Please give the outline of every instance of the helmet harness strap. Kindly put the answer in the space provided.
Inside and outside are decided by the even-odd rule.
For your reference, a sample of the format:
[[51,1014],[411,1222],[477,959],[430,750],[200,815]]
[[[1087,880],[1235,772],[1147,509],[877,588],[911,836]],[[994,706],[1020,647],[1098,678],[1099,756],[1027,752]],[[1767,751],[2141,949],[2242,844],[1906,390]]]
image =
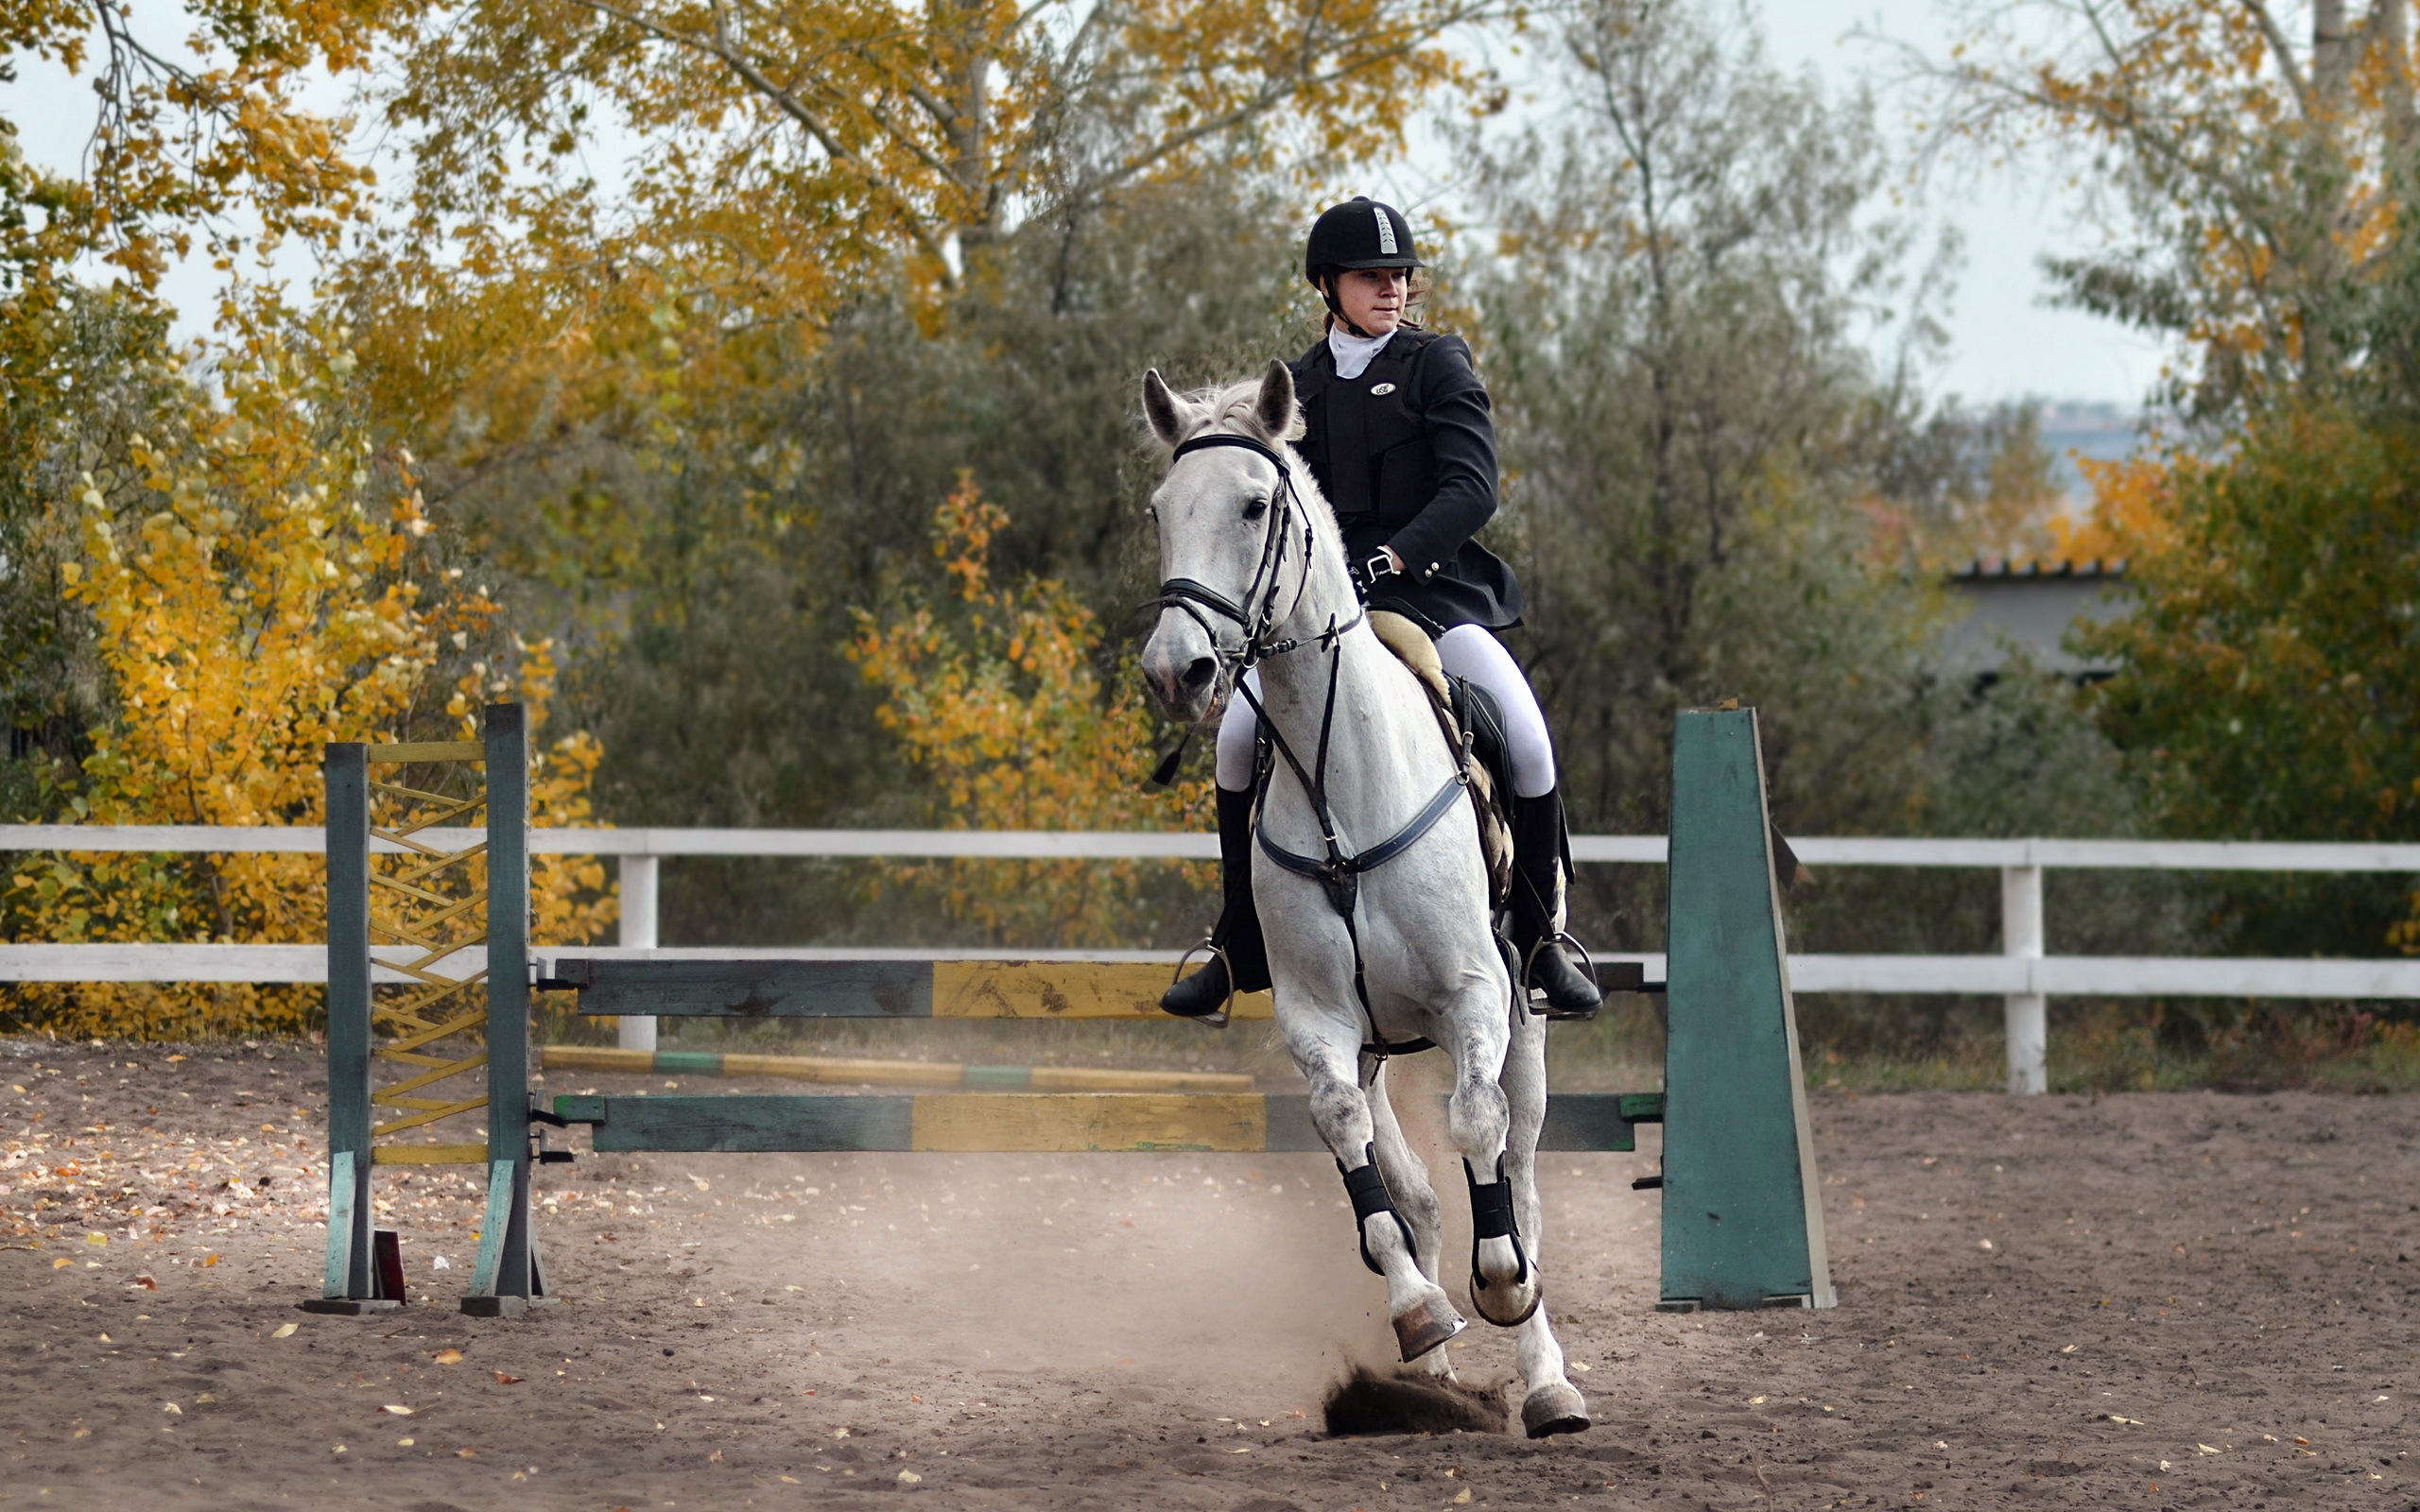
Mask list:
[[1335,291],[1338,270],[1331,269],[1324,271],[1317,284],[1330,316],[1338,323],[1342,325],[1351,335],[1363,339],[1374,339],[1374,334],[1364,330],[1344,315]]

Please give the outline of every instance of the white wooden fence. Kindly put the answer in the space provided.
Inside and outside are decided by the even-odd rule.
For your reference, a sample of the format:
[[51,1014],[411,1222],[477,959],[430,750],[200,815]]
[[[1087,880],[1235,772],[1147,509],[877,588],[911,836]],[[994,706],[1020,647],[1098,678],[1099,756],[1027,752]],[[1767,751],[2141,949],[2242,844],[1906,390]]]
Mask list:
[[[2035,1093],[2044,1089],[2049,995],[2420,999],[2420,960],[2046,956],[2042,877],[2045,868],[2420,873],[2420,845],[2038,839],[1796,838],[1792,839],[1792,848],[1806,866],[1997,868],[2002,878],[2002,954],[1996,955],[1791,955],[1791,988],[1801,993],[1988,994],[2004,997],[2010,1091]],[[1217,859],[1216,836],[1201,833],[933,831],[801,831],[683,829],[532,829],[532,852],[617,856],[622,917],[618,946],[554,950],[556,955],[930,957],[936,951],[666,949],[658,947],[659,861],[667,856],[832,858]],[[324,947],[316,945],[0,943],[0,981],[323,982]],[[0,825],[0,851],[320,852],[325,839],[318,828]],[[1573,857],[1582,863],[1663,865],[1664,836],[1573,836]],[[625,1045],[652,1048],[654,1021],[630,1018],[621,1026]],[[1099,959],[1105,953],[950,951],[945,954]],[[476,831],[425,831],[423,839],[448,848],[475,842]],[[1106,953],[1127,959],[1174,961],[1175,953]],[[1646,962],[1651,975],[1662,974],[1661,955],[1610,956]]]

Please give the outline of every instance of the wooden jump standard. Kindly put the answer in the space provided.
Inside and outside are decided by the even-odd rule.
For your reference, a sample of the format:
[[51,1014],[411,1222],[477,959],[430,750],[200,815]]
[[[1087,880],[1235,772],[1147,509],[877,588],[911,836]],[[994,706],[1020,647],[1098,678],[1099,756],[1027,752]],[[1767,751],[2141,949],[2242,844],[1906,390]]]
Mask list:
[[[394,1236],[372,1229],[369,1173],[376,1163],[485,1163],[490,1199],[466,1313],[514,1316],[547,1295],[528,1199],[531,1166],[572,1158],[543,1147],[544,1127],[590,1125],[596,1151],[1279,1152],[1322,1150],[1301,1096],[1223,1092],[988,1091],[914,1095],[559,1095],[544,1109],[529,1095],[529,990],[575,990],[582,1015],[815,1018],[1157,1019],[1165,971],[1147,964],[1060,961],[532,958],[527,948],[527,744],[518,705],[487,709],[484,742],[441,746],[329,747],[331,1200],[325,1294],[303,1307],[354,1314],[401,1305]],[[1666,1122],[1665,1174],[1634,1184],[1664,1189],[1664,1308],[1831,1304],[1753,710],[1685,713],[1677,742],[1666,1092],[1552,1096],[1541,1146],[1554,1151],[1633,1151],[1637,1123]],[[368,765],[484,762],[486,792],[434,781],[370,782]],[[415,1144],[382,1138],[474,1111],[486,1116],[483,1144]],[[486,843],[443,854],[411,836],[485,808]],[[372,1005],[369,962],[372,943],[418,954],[380,957],[414,980],[398,1000]],[[435,1082],[484,1064],[488,1092],[472,1100],[416,1096]],[[475,857],[486,863],[485,888],[449,898],[435,880]],[[485,1051],[448,1059],[426,1047],[483,1026]],[[448,975],[442,963],[483,936],[485,971]],[[372,1057],[424,1069],[373,1092]],[[372,827],[370,798],[393,798],[406,812],[384,829]],[[394,918],[372,917],[372,887],[399,895]],[[1269,1016],[1266,993],[1239,1004],[1244,1017]],[[464,927],[484,890],[485,936]],[[1616,988],[1658,990],[1632,968]],[[373,1125],[372,1108],[409,1110]],[[373,1022],[394,1037],[373,1046]],[[462,1001],[477,988],[484,1013]]]

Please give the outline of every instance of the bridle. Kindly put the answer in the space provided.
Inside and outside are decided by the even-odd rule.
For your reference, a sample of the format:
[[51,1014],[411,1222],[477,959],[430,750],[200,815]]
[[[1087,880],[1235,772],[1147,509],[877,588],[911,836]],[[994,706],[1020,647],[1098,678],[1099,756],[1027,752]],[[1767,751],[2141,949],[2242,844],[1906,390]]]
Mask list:
[[[1270,505],[1258,560],[1239,603],[1193,578],[1166,579],[1145,608],[1175,609],[1192,618],[1209,639],[1219,664],[1219,687],[1245,693],[1242,675],[1264,661],[1316,644],[1327,648],[1365,618],[1366,610],[1357,606],[1352,618],[1311,636],[1272,639],[1275,628],[1290,617],[1307,590],[1315,534],[1313,519],[1302,506],[1290,468],[1273,448],[1252,437],[1225,432],[1195,436],[1174,447],[1170,470],[1189,455],[1219,448],[1235,448],[1253,454],[1272,465],[1279,480]],[[1221,702],[1215,695],[1206,704],[1204,716],[1187,727],[1178,746],[1162,760],[1150,780],[1156,786],[1168,786],[1208,712]],[[1284,592],[1282,581],[1297,521],[1300,525],[1300,558],[1292,599],[1282,615],[1277,608]],[[1219,622],[1232,623],[1240,633],[1240,640],[1231,647]]]
[[[1270,503],[1259,559],[1239,604],[1195,579],[1179,577],[1164,581],[1150,606],[1178,609],[1193,618],[1209,637],[1218,655],[1222,677],[1236,679],[1260,662],[1315,642],[1330,644],[1364,617],[1358,609],[1352,619],[1314,636],[1274,641],[1271,632],[1297,609],[1308,584],[1315,527],[1297,492],[1291,470],[1273,449],[1254,438],[1232,433],[1213,433],[1193,437],[1175,447],[1170,466],[1196,453],[1219,448],[1246,450],[1271,464],[1279,480]],[[1285,565],[1297,519],[1301,526],[1301,559],[1292,600],[1283,616],[1278,611]],[[1242,630],[1242,642],[1231,651],[1205,610]]]

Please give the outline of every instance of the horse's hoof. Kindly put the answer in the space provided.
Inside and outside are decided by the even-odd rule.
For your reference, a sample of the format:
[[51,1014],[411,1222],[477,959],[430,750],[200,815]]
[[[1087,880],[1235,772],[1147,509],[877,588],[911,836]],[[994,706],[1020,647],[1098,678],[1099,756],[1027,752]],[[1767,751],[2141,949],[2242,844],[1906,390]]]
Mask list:
[[[1516,1327],[1528,1321],[1539,1310],[1543,1294],[1533,1272],[1529,1280],[1517,1284],[1502,1282],[1491,1284],[1475,1269],[1470,1278],[1469,1297],[1475,1312],[1485,1321],[1501,1328]],[[1520,1300],[1526,1296],[1526,1305]]]
[[1565,1381],[1555,1381],[1530,1392],[1523,1404],[1522,1418],[1528,1436],[1534,1439],[1559,1435],[1584,1432],[1592,1426],[1582,1394]]
[[1467,1328],[1467,1322],[1458,1315],[1442,1294],[1438,1294],[1406,1313],[1392,1319],[1397,1337],[1402,1360],[1407,1363],[1414,1361],[1442,1346]]

